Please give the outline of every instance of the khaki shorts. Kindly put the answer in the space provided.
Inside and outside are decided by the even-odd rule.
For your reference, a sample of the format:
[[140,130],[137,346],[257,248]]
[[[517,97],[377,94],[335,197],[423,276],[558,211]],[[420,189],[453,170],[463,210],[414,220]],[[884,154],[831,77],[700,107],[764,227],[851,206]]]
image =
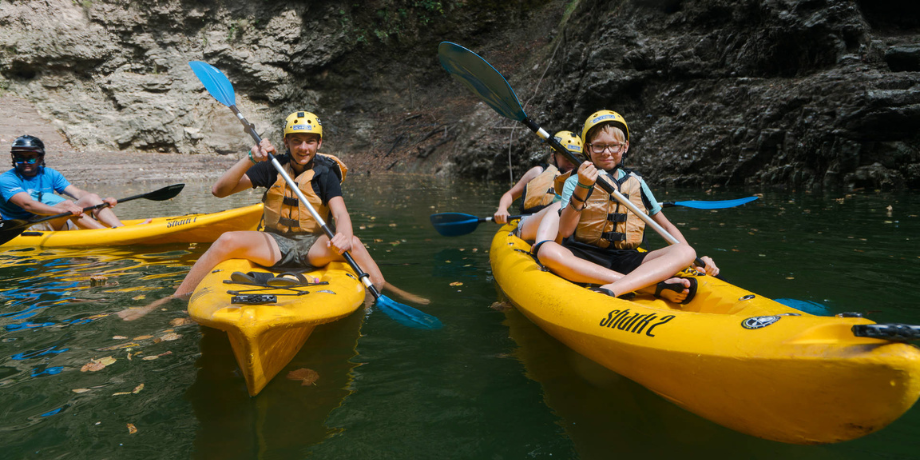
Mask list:
[[[27,232],[32,231],[39,232],[56,231],[52,226],[50,221],[46,221],[41,223],[30,226],[26,231]],[[65,224],[61,230],[76,230],[80,229],[70,220],[67,220]]]
[[316,268],[308,263],[308,254],[310,249],[316,242],[319,236],[310,234],[283,236],[272,232],[264,232],[275,239],[281,253],[281,259],[270,268],[273,269],[289,269],[293,268],[302,269],[311,269]]

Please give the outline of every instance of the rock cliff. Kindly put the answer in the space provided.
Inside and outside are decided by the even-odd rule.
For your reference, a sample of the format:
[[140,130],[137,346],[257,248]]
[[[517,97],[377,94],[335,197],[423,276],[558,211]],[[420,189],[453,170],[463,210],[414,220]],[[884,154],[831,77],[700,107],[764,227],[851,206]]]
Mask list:
[[616,110],[628,119],[633,136],[627,163],[660,184],[783,184],[798,187],[920,187],[920,3],[906,0],[625,0],[417,1],[413,0],[333,1],[152,0],[144,3],[119,0],[0,0],[0,89],[32,101],[43,117],[51,120],[75,148],[165,152],[232,153],[244,152],[249,141],[230,111],[212,100],[188,68],[188,60],[203,60],[223,69],[235,86],[238,105],[262,133],[279,142],[279,121],[291,110],[308,109],[322,115],[328,148],[346,156],[359,169],[434,172],[472,177],[503,178],[519,174],[546,155],[546,149],[518,124],[498,118],[439,68],[435,50],[440,40],[451,40],[475,50],[506,75],[532,117],[549,130],[578,130],[586,115],[602,107]]

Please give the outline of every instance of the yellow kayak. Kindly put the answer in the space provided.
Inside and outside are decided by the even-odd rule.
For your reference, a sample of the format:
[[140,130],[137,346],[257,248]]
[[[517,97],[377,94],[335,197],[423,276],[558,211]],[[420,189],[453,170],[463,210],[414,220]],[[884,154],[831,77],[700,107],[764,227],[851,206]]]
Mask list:
[[239,230],[257,230],[262,214],[262,203],[219,212],[154,218],[150,223],[143,224],[145,219],[125,220],[124,227],[86,230],[54,231],[27,231],[3,245],[3,247],[79,247],[129,245],[150,245],[176,243],[209,243],[215,241],[223,232]]
[[[232,259],[221,263],[200,283],[191,297],[188,310],[191,318],[200,324],[227,332],[235,356],[245,378],[250,395],[255,396],[287,365],[309,337],[317,325],[334,321],[350,315],[362,305],[365,295],[364,287],[345,263],[334,262],[320,270],[302,274],[311,284],[282,287],[262,287],[245,284],[232,274],[269,273],[267,269],[244,259]],[[321,284],[313,284],[317,278]]]
[[529,255],[530,245],[510,234],[511,226],[505,226],[493,239],[490,255],[494,278],[507,298],[537,326],[579,353],[640,384],[689,411],[737,431],[771,440],[800,444],[833,443],[857,438],[881,429],[910,409],[920,395],[920,350],[909,344],[853,335],[852,326],[875,324],[864,318],[818,317],[796,310],[712,277],[697,276],[698,290],[693,300],[683,307],[643,294],[626,301],[587,290],[541,269]]

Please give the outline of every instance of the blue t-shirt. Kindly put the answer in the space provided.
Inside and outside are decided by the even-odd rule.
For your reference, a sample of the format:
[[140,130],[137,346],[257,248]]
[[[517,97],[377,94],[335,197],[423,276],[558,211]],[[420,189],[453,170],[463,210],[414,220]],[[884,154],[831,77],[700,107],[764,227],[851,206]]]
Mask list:
[[[578,175],[573,172],[572,176],[567,179],[563,187],[562,198],[563,207],[567,205],[578,182]],[[644,180],[640,177],[638,177],[642,190],[642,191],[651,204],[653,206],[649,210],[649,216],[654,215],[661,211],[661,206],[654,197]],[[616,179],[619,180],[623,178],[626,174],[623,170],[619,168],[615,170],[617,174]],[[602,180],[599,176],[598,181]],[[601,172],[602,175],[607,173]]]
[[16,194],[24,192],[28,193],[33,200],[42,202],[46,204],[53,205],[65,200],[53,193],[62,193],[70,184],[60,172],[47,167],[41,167],[41,172],[30,178],[25,178],[12,169],[0,175],[0,196],[2,200],[0,204],[0,214],[4,220],[15,219],[29,219],[34,215],[9,202],[11,198]]

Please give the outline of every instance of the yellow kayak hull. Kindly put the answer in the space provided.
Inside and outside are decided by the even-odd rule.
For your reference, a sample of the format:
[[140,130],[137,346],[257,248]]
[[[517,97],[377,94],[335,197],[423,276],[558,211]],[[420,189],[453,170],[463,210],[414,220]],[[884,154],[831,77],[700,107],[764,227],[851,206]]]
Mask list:
[[[255,294],[275,294],[278,302],[267,304],[233,304],[231,291],[247,291],[257,287],[225,282],[235,272],[268,272],[265,268],[243,259],[232,259],[221,263],[201,282],[191,297],[188,310],[191,318],[200,324],[226,332],[243,375],[250,395],[255,396],[287,365],[304,344],[316,326],[346,317],[359,308],[364,301],[364,287],[345,263],[332,263],[323,269],[303,274],[309,279],[317,278],[329,284],[301,287],[295,290],[274,288],[248,292]],[[298,291],[309,293],[304,295],[287,295]]]
[[698,293],[689,305],[679,306],[644,294],[627,301],[595,293],[542,270],[527,253],[531,246],[510,234],[512,227],[506,226],[493,239],[490,255],[494,278],[507,298],[535,324],[579,353],[640,384],[689,411],[734,430],[767,439],[796,444],[832,443],[854,439],[884,428],[912,407],[920,394],[920,351],[912,345],[853,336],[851,326],[874,323],[864,318],[819,317],[804,313],[712,277],[698,277]]
[[262,203],[250,206],[218,212],[154,218],[150,223],[142,224],[145,219],[125,220],[124,227],[86,230],[54,231],[35,232],[28,230],[19,236],[4,244],[3,247],[82,247],[128,245],[151,245],[177,243],[209,243],[215,241],[224,231],[257,230],[262,214]]

